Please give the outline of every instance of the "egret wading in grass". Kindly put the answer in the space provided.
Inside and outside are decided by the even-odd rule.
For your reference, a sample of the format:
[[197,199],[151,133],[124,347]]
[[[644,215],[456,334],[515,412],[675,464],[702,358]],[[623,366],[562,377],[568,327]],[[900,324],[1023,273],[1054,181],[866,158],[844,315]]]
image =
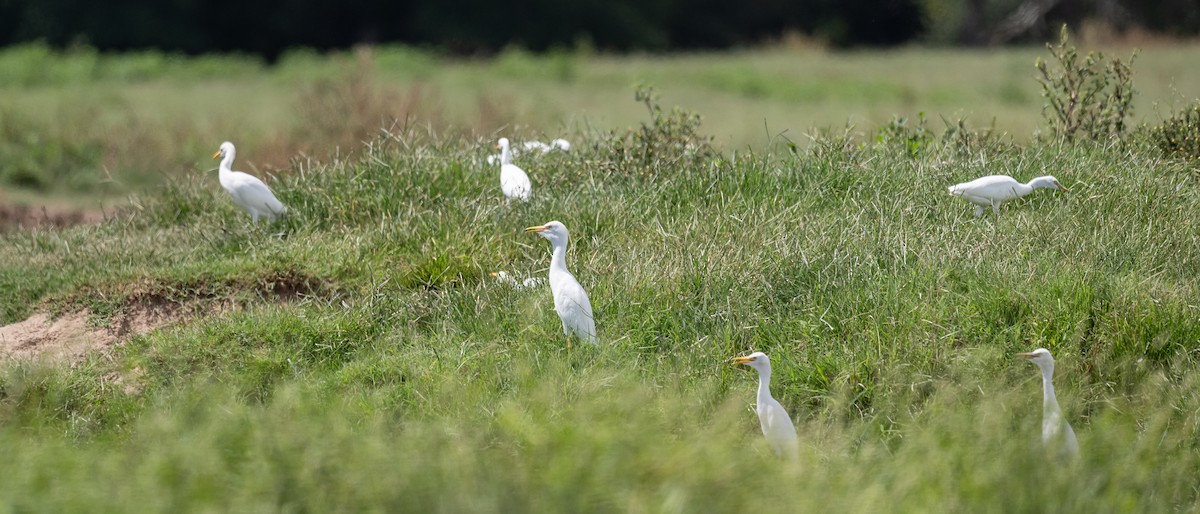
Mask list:
[[791,459],[797,459],[799,450],[796,430],[790,417],[781,404],[772,397],[769,389],[772,370],[769,357],[764,352],[755,352],[747,356],[735,357],[729,360],[734,364],[738,364],[751,366],[758,372],[759,380],[756,403],[756,412],[760,422],[761,430],[777,455],[785,456]]
[[505,138],[500,138],[497,146],[501,151],[501,171],[500,178],[501,188],[504,194],[508,198],[527,202],[530,197],[532,188],[530,180],[525,171],[512,163],[512,155],[509,140]]
[[269,220],[273,221],[277,215],[283,215],[287,209],[275,196],[267,186],[258,178],[240,171],[233,171],[231,167],[236,155],[235,145],[228,141],[221,144],[219,150],[213,155],[213,159],[222,157],[219,169],[219,180],[221,185],[232,197],[235,203],[252,216],[252,221],[256,224],[260,216],[266,216]]
[[1060,184],[1054,176],[1043,176],[1035,178],[1026,184],[1022,184],[1009,176],[1003,175],[993,175],[976,179],[972,181],[958,184],[947,188],[951,195],[961,197],[972,204],[976,205],[975,215],[979,218],[989,205],[998,216],[1000,205],[1008,201],[1026,196],[1036,189],[1055,189],[1065,192],[1070,191]]
[[536,233],[552,243],[552,256],[549,272],[549,282],[553,296],[555,309],[561,320],[564,333],[569,337],[573,334],[587,342],[596,343],[597,339],[592,310],[588,296],[583,287],[568,270],[566,264],[566,253],[568,245],[569,232],[561,222],[552,221],[544,225],[525,228],[525,232]]
[[1031,352],[1017,354],[1021,357],[1037,365],[1041,371],[1043,386],[1043,405],[1042,438],[1044,446],[1048,449],[1055,449],[1070,456],[1078,456],[1079,449],[1077,439],[1070,425],[1063,416],[1057,401],[1052,380],[1055,362],[1049,351],[1043,348],[1039,348]]

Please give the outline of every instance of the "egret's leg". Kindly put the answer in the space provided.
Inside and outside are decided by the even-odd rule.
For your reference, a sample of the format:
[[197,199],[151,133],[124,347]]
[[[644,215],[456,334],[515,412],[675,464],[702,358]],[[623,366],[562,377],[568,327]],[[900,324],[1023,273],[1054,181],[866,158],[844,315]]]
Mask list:
[[993,201],[992,203],[992,207],[995,215],[998,217],[1000,203],[998,202]]
[[985,210],[985,206],[977,206],[975,212],[975,217],[979,217],[983,214]]
[[252,223],[256,225],[258,223],[259,215],[258,211],[256,210],[251,210],[252,219]]

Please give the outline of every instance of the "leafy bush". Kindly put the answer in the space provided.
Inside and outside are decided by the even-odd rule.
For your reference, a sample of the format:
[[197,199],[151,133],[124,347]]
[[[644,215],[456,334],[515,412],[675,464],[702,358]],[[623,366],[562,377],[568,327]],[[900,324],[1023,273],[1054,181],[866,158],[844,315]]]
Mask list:
[[1053,71],[1040,57],[1035,64],[1040,76],[1037,80],[1041,84],[1046,102],[1043,113],[1052,132],[1068,141],[1075,141],[1078,135],[1092,140],[1121,139],[1128,128],[1126,120],[1133,114],[1132,99],[1135,91],[1132,80],[1132,62],[1136,55],[1132,55],[1127,63],[1119,59],[1108,61],[1102,53],[1090,52],[1080,61],[1077,48],[1068,45],[1068,32],[1064,24],[1058,45],[1046,45],[1058,67]]

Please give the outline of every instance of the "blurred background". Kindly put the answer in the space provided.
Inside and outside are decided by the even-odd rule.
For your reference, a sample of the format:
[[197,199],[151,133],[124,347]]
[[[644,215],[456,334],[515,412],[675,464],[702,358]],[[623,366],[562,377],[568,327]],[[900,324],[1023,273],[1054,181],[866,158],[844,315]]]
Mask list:
[[25,222],[75,220],[169,179],[208,178],[215,166],[208,158],[224,139],[239,145],[238,168],[258,174],[289,173],[296,160],[352,155],[382,130],[424,130],[441,135],[478,139],[482,151],[501,134],[516,140],[586,139],[588,133],[637,125],[647,118],[646,107],[633,99],[637,85],[652,85],[666,107],[677,106],[702,115],[704,131],[722,148],[766,148],[778,143],[802,144],[813,130],[844,130],[869,136],[885,124],[924,118],[933,130],[964,122],[995,130],[1019,141],[1037,137],[1043,104],[1034,64],[1065,23],[1076,45],[1128,59],[1136,48],[1134,121],[1157,120],[1200,95],[1199,2],[1192,0],[877,0],[747,1],[614,0],[483,2],[289,0],[285,2],[210,0],[136,1],[0,0],[0,218]]
[[1056,32],[1059,25],[1101,24],[1120,33],[1135,30],[1180,37],[1194,35],[1200,30],[1200,3],[1193,0],[1160,0],[1152,2],[1119,0],[752,0],[736,2],[705,0],[585,0],[575,1],[525,0],[512,2],[403,0],[395,2],[295,0],[283,2],[216,0],[176,0],[164,3],[135,0],[88,1],[76,0],[6,0],[0,4],[0,44],[42,41],[54,46],[88,45],[103,51],[156,49],[189,53],[242,52],[273,60],[296,46],[326,51],[361,44],[399,43],[435,48],[457,55],[491,54],[513,45],[535,51],[586,46],[606,51],[681,51],[763,44],[792,33],[818,39],[836,47],[885,46],[913,43],[974,46],[1039,41]]

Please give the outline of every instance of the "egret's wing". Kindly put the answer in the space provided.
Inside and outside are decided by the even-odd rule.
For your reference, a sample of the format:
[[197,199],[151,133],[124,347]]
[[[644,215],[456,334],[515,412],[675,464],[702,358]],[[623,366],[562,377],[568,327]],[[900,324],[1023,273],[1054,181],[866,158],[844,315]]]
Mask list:
[[233,188],[239,199],[247,205],[262,211],[277,214],[285,213],[286,208],[260,179],[251,175],[236,171]]
[[526,151],[530,151],[537,150],[543,153],[547,152],[552,148],[546,144],[539,141],[528,141],[523,144],[523,146]]
[[562,289],[555,299],[556,310],[564,322],[583,338],[594,341],[596,337],[593,314],[589,299],[585,290],[572,276],[567,284],[563,285]]
[[794,454],[797,447],[797,435],[792,420],[781,404],[772,399],[766,410],[766,419],[762,421],[764,434],[770,443],[780,452]]
[[1072,456],[1079,454],[1079,445],[1075,434],[1070,424],[1065,422],[1063,423],[1064,433],[1063,442],[1065,451]]
[[529,199],[532,188],[530,180],[527,174],[520,168],[514,165],[503,165],[501,172],[501,188],[506,197],[527,200]]

